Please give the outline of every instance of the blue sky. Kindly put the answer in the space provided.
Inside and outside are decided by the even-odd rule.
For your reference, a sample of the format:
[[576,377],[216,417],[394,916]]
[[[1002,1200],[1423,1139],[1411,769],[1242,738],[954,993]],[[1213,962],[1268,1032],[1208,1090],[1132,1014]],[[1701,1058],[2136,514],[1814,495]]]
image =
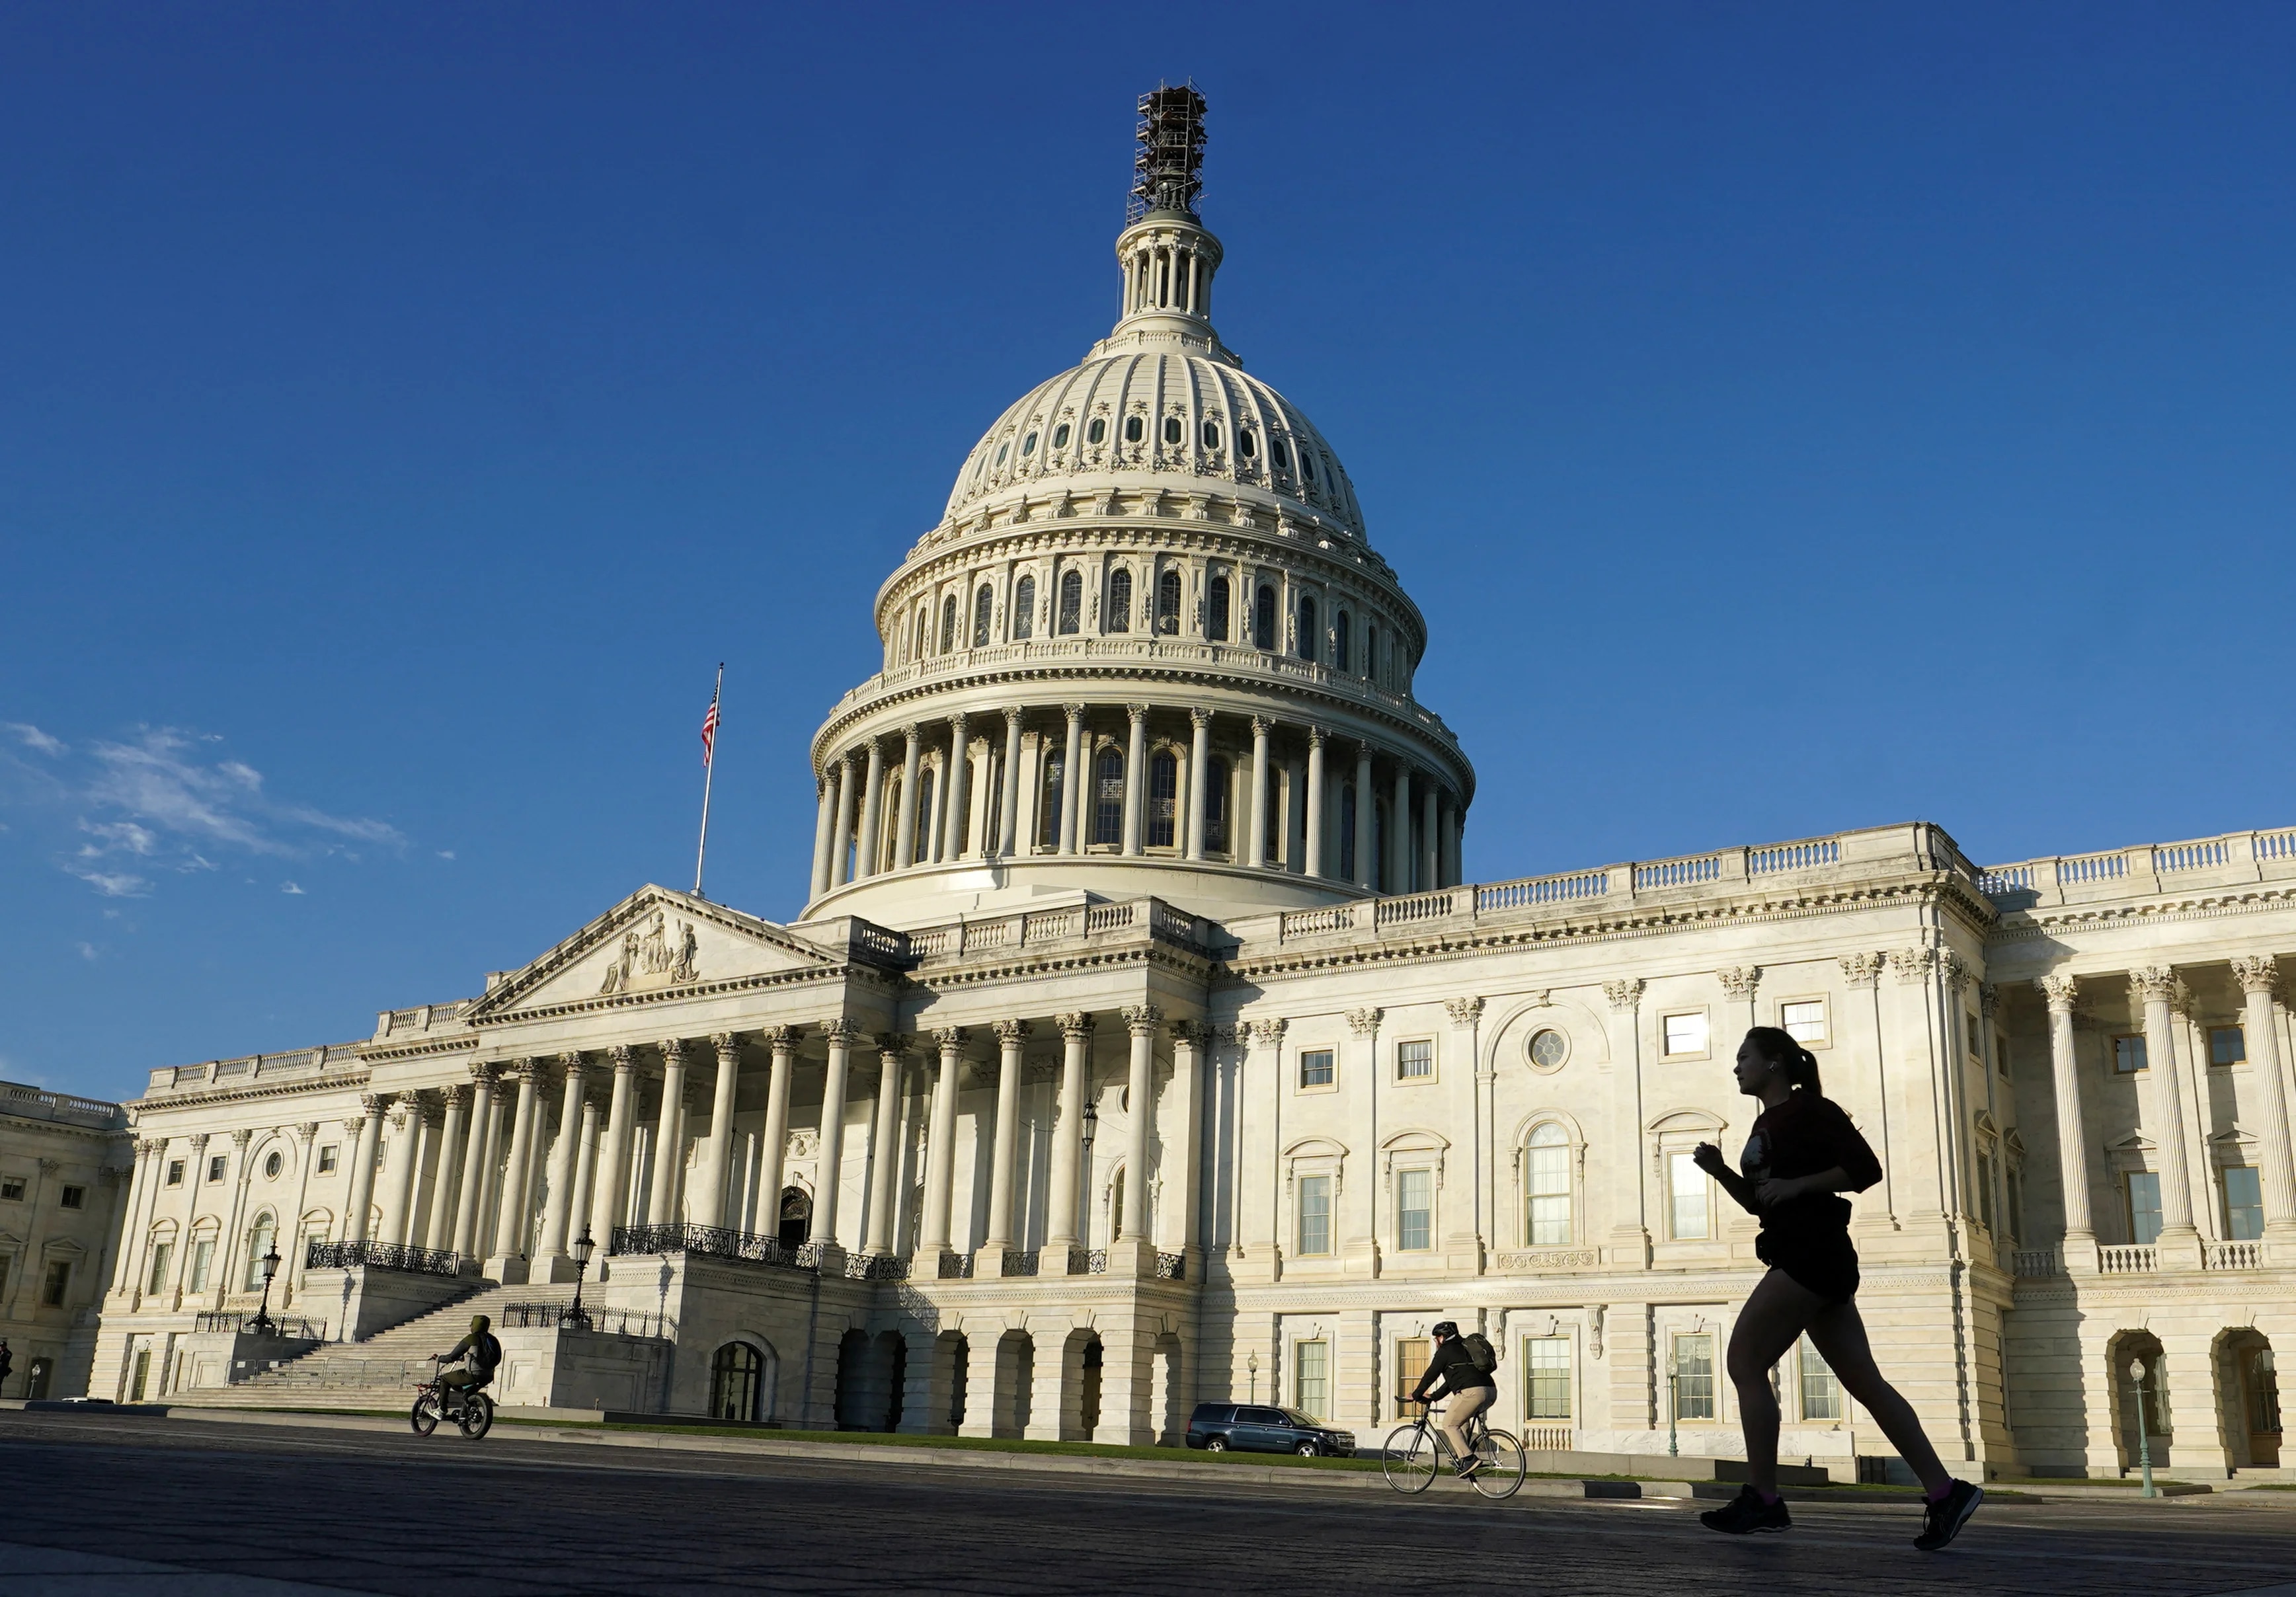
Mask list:
[[1480,880],[1923,816],[1988,862],[2292,823],[2283,577],[2292,500],[2296,11],[2284,6],[1682,4],[1281,8],[789,7],[784,6],[13,7],[0,25],[0,1077],[121,1096],[152,1066],[363,1036],[376,1008],[467,995],[646,881],[685,880],[700,794],[696,728],[718,659],[728,674],[711,861],[712,896],[776,919],[799,907],[813,831],[806,742],[827,706],[873,665],[867,604],[998,410],[1106,331],[1136,94],[1192,75],[1211,101],[1205,220],[1225,239],[1220,330],[1332,440],[1434,639],[1418,683],[1479,766],[1466,864]]

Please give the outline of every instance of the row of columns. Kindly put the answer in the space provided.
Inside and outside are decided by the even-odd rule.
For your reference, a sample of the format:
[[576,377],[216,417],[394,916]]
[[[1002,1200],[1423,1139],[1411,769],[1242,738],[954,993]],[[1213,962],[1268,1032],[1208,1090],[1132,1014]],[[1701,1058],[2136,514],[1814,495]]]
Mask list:
[[[1036,779],[1022,786],[1024,710],[1003,710],[1001,763],[993,746],[974,762],[967,715],[948,718],[945,741],[931,740],[922,724],[905,727],[899,779],[887,839],[887,764],[882,741],[873,737],[833,758],[819,783],[811,897],[892,870],[972,857],[992,860],[1026,853],[1044,818],[1034,812],[1045,788],[1043,759],[1055,746],[1050,731],[1037,734]],[[1451,885],[1461,880],[1460,843],[1463,814],[1457,797],[1438,776],[1365,740],[1354,740],[1355,847],[1351,865],[1326,834],[1337,791],[1328,782],[1326,748],[1334,736],[1318,725],[1297,728],[1303,748],[1283,762],[1282,774],[1293,814],[1282,830],[1300,850],[1280,843],[1275,860],[1267,846],[1279,768],[1271,755],[1272,717],[1251,717],[1250,752],[1232,751],[1244,766],[1247,797],[1229,823],[1229,856],[1253,868],[1291,869],[1316,879],[1345,873],[1362,892],[1375,891],[1383,870],[1390,892]],[[1063,856],[1086,853],[1091,825],[1093,741],[1085,730],[1087,705],[1062,706],[1062,778],[1053,848]],[[1192,708],[1185,790],[1175,829],[1175,846],[1187,860],[1206,859],[1214,711]],[[1148,789],[1147,704],[1127,704],[1120,853],[1143,855]],[[1374,759],[1388,762],[1390,785],[1387,858],[1374,856]],[[937,742],[940,773],[931,814],[920,814],[919,793],[928,741]],[[892,864],[882,864],[890,839]]]
[[[2147,1121],[2159,1155],[2163,1250],[2188,1251],[2199,1238],[2194,1220],[2196,1188],[2185,1147],[2183,1057],[2175,1014],[2184,1001],[2182,986],[2170,968],[2147,968],[2127,973],[2132,1014],[2142,1018],[2151,1099]],[[2246,1048],[2261,1094],[2259,1158],[2267,1236],[2296,1237],[2296,1150],[2292,1150],[2275,999],[2278,973],[2274,955],[2234,958],[2231,968],[2243,992]],[[2076,1052],[2075,1019],[2080,978],[2059,974],[2038,981],[2047,1005],[2068,1260],[2078,1243],[2095,1243],[2095,1231],[2090,1200],[2090,1141],[2085,1129],[2080,1069]],[[2202,1172],[2200,1202],[2209,1202]]]

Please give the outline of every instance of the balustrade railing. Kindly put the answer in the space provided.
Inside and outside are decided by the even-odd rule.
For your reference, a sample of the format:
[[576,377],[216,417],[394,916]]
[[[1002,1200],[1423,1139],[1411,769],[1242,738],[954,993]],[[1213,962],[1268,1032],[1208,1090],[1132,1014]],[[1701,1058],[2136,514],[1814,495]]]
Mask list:
[[2047,902],[2059,902],[2069,893],[2076,897],[2161,889],[2174,878],[2202,872],[2228,873],[2237,877],[2284,876],[2296,860],[2296,831],[2241,832],[2073,856],[2049,856],[1986,867],[1978,873],[1980,890],[1997,897],[2028,894]]
[[1524,1426],[1522,1445],[1526,1451],[1564,1453],[1576,1451],[1575,1427],[1566,1424],[1562,1425],[1533,1423]]
[[2259,1241],[2213,1241],[2206,1244],[2203,1258],[2204,1268],[2210,1270],[2250,1270],[2264,1268],[2266,1264],[2265,1244]]
[[1722,873],[1722,861],[1718,854],[1634,866],[1634,886],[1638,890],[1694,885],[1719,880]]
[[315,1239],[309,1242],[306,1260],[306,1269],[365,1267],[452,1277],[459,1274],[460,1256],[451,1251],[426,1249],[373,1241],[329,1241]]
[[[257,1316],[250,1311],[201,1311],[195,1315],[195,1332],[243,1332]],[[299,1316],[270,1315],[273,1336],[290,1339],[324,1339],[324,1325]]]
[[608,1254],[617,1256],[682,1252],[800,1270],[818,1270],[818,1253],[814,1244],[787,1245],[774,1235],[681,1224],[617,1227],[611,1233]]
[[1840,860],[1840,845],[1838,839],[1829,839],[1752,848],[1747,850],[1746,864],[1749,876],[1838,864]]
[[2012,1254],[2013,1274],[2019,1277],[2047,1277],[2060,1274],[2057,1250],[2054,1249],[2016,1249]]
[[2100,1273],[2109,1274],[2154,1273],[2157,1269],[2157,1248],[2148,1245],[2101,1245],[2097,1250]]
[[578,1310],[570,1304],[542,1303],[510,1303],[501,1308],[496,1329],[577,1329],[603,1334],[675,1340],[677,1334],[676,1317],[650,1311],[586,1306]]

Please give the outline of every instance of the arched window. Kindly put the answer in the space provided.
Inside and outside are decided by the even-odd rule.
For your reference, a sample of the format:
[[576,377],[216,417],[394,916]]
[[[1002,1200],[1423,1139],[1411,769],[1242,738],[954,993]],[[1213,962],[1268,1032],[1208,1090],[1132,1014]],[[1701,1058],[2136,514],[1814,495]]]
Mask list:
[[1318,659],[1318,639],[1319,634],[1317,610],[1315,599],[1303,595],[1299,602],[1298,624],[1298,651],[1300,659],[1312,662]]
[[[249,1232],[247,1241],[247,1262],[244,1290],[259,1290],[265,1285],[263,1257],[272,1250],[276,1233],[276,1224],[275,1216],[267,1210],[258,1214]],[[286,1268],[287,1261],[283,1258],[281,1268]]]
[[1177,807],[1177,763],[1176,756],[1168,750],[1160,750],[1151,758],[1147,845],[1153,847],[1174,847],[1176,842]]
[[1029,640],[1033,635],[1033,614],[1036,599],[1036,584],[1033,576],[1023,576],[1015,585],[1011,628],[1012,637],[1017,641]]
[[1357,868],[1356,855],[1357,831],[1357,795],[1354,783],[1347,783],[1341,788],[1339,855],[1340,873],[1349,880],[1360,880],[1360,873]]
[[1107,610],[1103,618],[1103,631],[1110,633],[1128,633],[1128,612],[1132,599],[1132,578],[1129,570],[1119,569],[1111,575],[1109,583]]
[[765,1361],[757,1349],[743,1342],[729,1342],[718,1349],[712,1360],[710,1412],[714,1419],[752,1424],[759,1420]]
[[929,857],[931,848],[931,821],[934,813],[935,774],[931,767],[920,769],[914,826],[914,856],[910,864],[924,863]]
[[1048,847],[1057,846],[1065,776],[1065,749],[1055,748],[1047,752],[1045,759],[1041,800],[1038,807],[1038,842]]
[[953,594],[946,596],[943,604],[939,651],[945,653],[952,651],[955,647],[956,637],[957,610],[955,597]]
[[1111,1244],[1122,1234],[1126,1192],[1125,1171],[1119,1167],[1111,1182],[1108,1240]]
[[1259,590],[1254,604],[1253,621],[1253,644],[1261,651],[1273,651],[1276,649],[1276,596],[1272,586],[1262,586]]
[[1162,635],[1176,635],[1178,630],[1182,585],[1179,572],[1175,569],[1167,569],[1158,578],[1155,627],[1156,634]]
[[1375,622],[1367,626],[1364,676],[1374,681],[1379,680],[1379,650],[1381,639],[1380,631]]
[[1208,760],[1205,783],[1204,847],[1207,851],[1226,851],[1229,848],[1227,816],[1232,778],[1230,764],[1225,758],[1215,756]]
[[1336,612],[1332,654],[1332,664],[1335,669],[1345,671],[1349,669],[1349,644],[1350,616],[1343,610]]
[[929,653],[931,638],[931,611],[929,604],[920,604],[915,614],[912,637],[912,659],[922,659]]
[[1573,1241],[1570,1135],[1564,1126],[1550,1121],[1537,1127],[1529,1139],[1527,1169],[1529,1241],[1535,1246],[1564,1246]]
[[807,1241],[813,1211],[813,1201],[800,1187],[790,1186],[783,1190],[778,1211],[777,1241],[784,1247],[794,1248],[801,1246]]
[[977,592],[974,608],[972,636],[972,646],[976,648],[988,646],[991,640],[990,633],[993,612],[993,594],[990,587],[984,584]]
[[1103,749],[1095,761],[1091,842],[1097,844],[1119,844],[1122,840],[1125,779],[1124,757],[1114,746]]
[[1210,585],[1208,606],[1208,636],[1214,641],[1227,642],[1230,635],[1231,589],[1228,578],[1222,575],[1213,577]]
[[1059,590],[1059,610],[1057,630],[1060,635],[1072,635],[1079,632],[1081,617],[1081,573],[1071,568],[1062,575]]

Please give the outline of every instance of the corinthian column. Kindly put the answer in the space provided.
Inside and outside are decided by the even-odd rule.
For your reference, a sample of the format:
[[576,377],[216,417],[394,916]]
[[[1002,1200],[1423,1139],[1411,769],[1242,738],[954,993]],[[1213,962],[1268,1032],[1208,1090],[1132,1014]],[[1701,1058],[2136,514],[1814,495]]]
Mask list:
[[1205,857],[1204,840],[1210,711],[1200,708],[1191,709],[1192,737],[1184,841],[1188,859],[1200,861]]
[[607,1126],[599,1153],[599,1170],[592,1194],[590,1223],[593,1237],[600,1247],[611,1250],[613,1231],[621,1225],[626,1214],[629,1155],[632,1141],[636,1064],[634,1051],[627,1045],[616,1045],[609,1050],[613,1067]]
[[2082,1106],[2073,1015],[2077,996],[2077,979],[2069,975],[2042,978],[2037,983],[2047,1003],[2067,1267],[2076,1266],[2075,1253],[2093,1246],[2095,1239],[2091,1208],[2087,1134]]
[[444,1117],[424,1248],[434,1252],[450,1251],[460,1188],[464,1138],[471,1090],[466,1083],[455,1083],[442,1090]]
[[1066,727],[1066,741],[1063,759],[1058,846],[1064,856],[1080,853],[1079,815],[1088,779],[1084,767],[1082,725],[1086,706],[1073,703],[1063,705]]
[[1269,735],[1273,724],[1267,717],[1253,717],[1251,723],[1253,739],[1250,782],[1250,831],[1245,857],[1250,867],[1264,867],[1267,863],[1266,847],[1270,781],[1269,758]]
[[1086,1012],[1070,1012],[1055,1017],[1063,1042],[1062,1085],[1051,1152],[1047,1225],[1043,1271],[1065,1274],[1068,1250],[1078,1244],[1078,1224],[1082,1152],[1082,1115],[1088,1095],[1088,1055],[1093,1029],[1092,1017]]
[[[1172,1023],[1174,1061],[1173,1090],[1177,1111],[1179,1140],[1175,1174],[1177,1201],[1169,1206],[1173,1216],[1164,1229],[1175,1249],[1201,1257],[1199,1228],[1203,1054],[1213,1040],[1211,1029],[1201,1021],[1181,1020]],[[1192,1270],[1191,1276],[1201,1281],[1201,1274]]]
[[1021,765],[1021,714],[1018,708],[1005,709],[1005,739],[998,819],[998,841],[992,853],[1009,858],[1020,851],[1018,827],[1020,810],[1018,784]]
[[527,1250],[527,1172],[533,1139],[540,1067],[534,1061],[522,1059],[512,1062],[508,1076],[518,1085],[512,1117],[510,1153],[504,1173],[492,1257],[523,1259]]
[[2197,1241],[2182,1110],[2179,1060],[2171,1011],[2177,979],[2170,968],[2151,968],[2129,972],[2131,1001],[2143,1018],[2152,1093],[2152,1119],[2154,1141],[2160,1153],[2163,1247]]
[[809,897],[817,898],[827,891],[832,883],[830,875],[832,831],[834,817],[835,802],[829,778],[825,775],[816,780],[817,807],[816,825]]
[[1145,721],[1149,708],[1144,704],[1128,704],[1128,727],[1123,812],[1122,852],[1128,856],[1142,854],[1143,821],[1146,797],[1145,744]]
[[1408,761],[1397,759],[1390,813],[1389,892],[1406,895],[1411,891],[1411,819],[1413,775]]
[[[388,1100],[380,1095],[369,1094],[361,1097],[364,1117],[360,1123],[353,1157],[345,1232],[346,1241],[366,1241],[370,1236],[377,1146],[379,1141],[382,1114]],[[189,1173],[195,1182],[201,1175],[196,1156],[191,1162]]]
[[586,1081],[585,1063],[581,1052],[572,1052],[561,1056],[563,1075],[558,1136],[552,1151],[538,1256],[542,1280],[556,1280],[558,1268],[566,1258],[581,1149],[581,1132]]
[[402,1097],[389,1112],[390,1136],[385,1151],[386,1175],[379,1241],[394,1246],[405,1245],[419,1153],[420,1117],[412,1097]]
[[703,1151],[699,1192],[689,1204],[693,1224],[709,1228],[726,1225],[726,1198],[732,1157],[735,1100],[738,1085],[740,1043],[735,1034],[720,1033],[711,1038],[717,1062],[717,1075],[713,1085],[710,1132]]
[[829,1055],[821,1111],[815,1203],[809,1240],[817,1244],[835,1245],[844,1127],[844,1109],[850,1047],[854,1031],[849,1021],[840,1019],[824,1027]]
[[859,836],[856,849],[854,878],[864,879],[878,874],[882,850],[881,827],[883,781],[883,754],[881,741],[873,735],[868,739],[863,792]]
[[778,1235],[788,1134],[789,1103],[794,1054],[800,1035],[799,1028],[785,1026],[766,1028],[760,1035],[770,1049],[771,1059],[767,1110],[760,1145],[759,1205],[764,1213],[759,1228],[767,1235]]
[[[1325,733],[1322,727],[1311,726],[1308,730],[1308,751],[1306,782],[1304,854],[1304,874],[1319,879],[1327,873],[1323,843],[1325,804],[1324,762]],[[1358,794],[1358,849],[1364,846],[1365,796]]]
[[1150,1235],[1148,1214],[1150,1205],[1149,1151],[1154,1118],[1153,1047],[1161,1028],[1161,1011],[1153,1005],[1126,1007],[1121,1012],[1129,1030],[1128,1125],[1125,1202],[1119,1240],[1144,1242]]
[[1357,888],[1367,894],[1375,890],[1378,868],[1373,854],[1376,838],[1375,805],[1373,796],[1373,749],[1367,742],[1358,742],[1354,790],[1356,804],[1353,872]]
[[922,756],[921,729],[913,724],[904,728],[905,746],[898,809],[897,814],[894,870],[906,869],[916,862],[915,842],[918,815],[918,789]]
[[655,1137],[651,1188],[646,1211],[646,1224],[657,1226],[674,1224],[676,1182],[684,1159],[680,1126],[685,1081],[685,1045],[683,1040],[672,1038],[660,1044],[665,1060],[665,1071]]
[[496,1067],[491,1064],[471,1065],[473,1097],[463,1167],[457,1192],[451,1248],[465,1258],[476,1256],[480,1243],[478,1237],[486,1179],[486,1154],[493,1113]]
[[933,1034],[939,1047],[939,1073],[929,1133],[924,1200],[920,1229],[920,1254],[937,1257],[950,1248],[957,1093],[966,1034],[961,1028],[939,1028]]
[[941,848],[939,856],[945,861],[955,861],[964,855],[964,814],[969,779],[969,737],[966,715],[960,713],[950,717],[949,756],[943,771]]
[[1013,1190],[1022,1044],[1030,1028],[1025,1020],[1011,1020],[996,1021],[994,1028],[999,1042],[1000,1063],[993,1144],[989,1204],[984,1248],[1001,1251],[1013,1248]]
[[837,795],[829,858],[829,886],[832,889],[845,884],[850,878],[851,865],[847,854],[854,821],[854,792],[855,780],[849,755],[841,755],[836,759],[835,771]]
[[2234,959],[2233,970],[2243,988],[2246,1003],[2245,1046],[2259,1083],[2261,1109],[2259,1131],[2260,1167],[2267,1237],[2281,1241],[2296,1236],[2296,1159],[2292,1159],[2290,1121],[2280,1056],[2275,997],[2277,971],[2274,955]]
[[864,1252],[882,1257],[893,1252],[897,1197],[898,1137],[905,1053],[914,1040],[905,1034],[882,1034],[878,1038],[882,1072],[876,1098],[870,1190],[870,1204]]

